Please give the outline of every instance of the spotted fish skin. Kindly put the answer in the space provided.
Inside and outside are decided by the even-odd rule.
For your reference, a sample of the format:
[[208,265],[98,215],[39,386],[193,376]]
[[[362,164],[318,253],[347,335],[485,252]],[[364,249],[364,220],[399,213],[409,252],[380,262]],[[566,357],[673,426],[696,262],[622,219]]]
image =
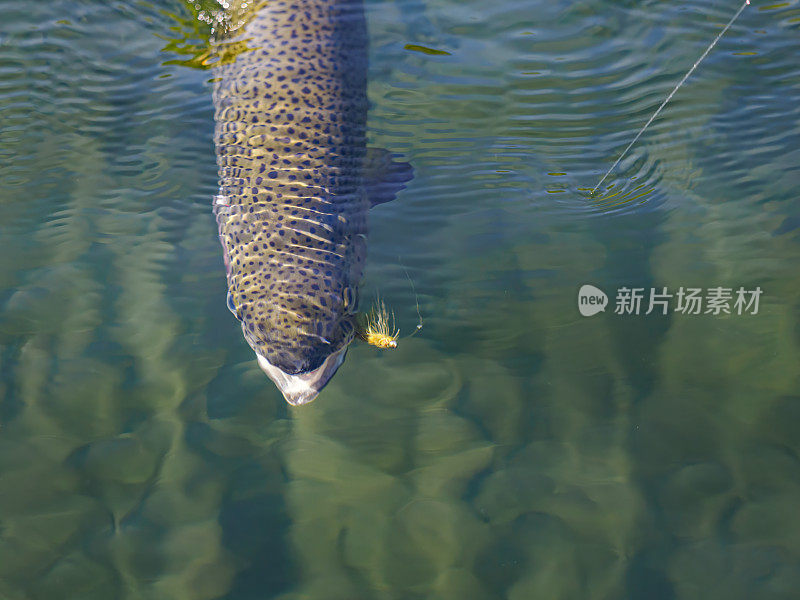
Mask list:
[[293,405],[312,401],[339,366],[353,337],[358,286],[366,257],[367,215],[370,205],[365,184],[366,58],[366,25],[360,0],[269,0],[251,18],[241,36],[253,50],[240,54],[234,62],[217,67],[215,75],[216,147],[221,190],[213,203],[227,270],[230,308],[241,321],[244,337],[256,353],[259,363]]

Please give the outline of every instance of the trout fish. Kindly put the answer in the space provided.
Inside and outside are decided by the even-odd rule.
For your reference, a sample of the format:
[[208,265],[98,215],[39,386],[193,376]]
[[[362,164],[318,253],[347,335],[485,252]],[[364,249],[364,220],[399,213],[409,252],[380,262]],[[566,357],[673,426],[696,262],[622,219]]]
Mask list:
[[[272,0],[258,4],[236,37],[250,48],[214,70],[215,138],[220,188],[213,204],[227,272],[229,310],[240,320],[245,340],[255,352],[259,365],[293,406],[313,401],[343,362],[355,335],[358,292],[367,252],[367,214],[371,206],[391,200],[413,174],[409,164],[393,160],[389,151],[366,148],[367,82],[367,31],[361,0]],[[240,9],[244,3],[234,3],[232,10]]]

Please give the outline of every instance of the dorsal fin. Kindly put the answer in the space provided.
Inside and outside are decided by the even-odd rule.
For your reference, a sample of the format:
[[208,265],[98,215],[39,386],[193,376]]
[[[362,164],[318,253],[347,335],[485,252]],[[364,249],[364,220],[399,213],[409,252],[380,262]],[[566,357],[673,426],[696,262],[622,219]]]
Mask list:
[[372,206],[393,200],[398,192],[405,188],[404,184],[413,178],[413,168],[409,163],[394,160],[391,153],[385,149],[375,148],[367,148],[363,166],[363,175],[366,192]]

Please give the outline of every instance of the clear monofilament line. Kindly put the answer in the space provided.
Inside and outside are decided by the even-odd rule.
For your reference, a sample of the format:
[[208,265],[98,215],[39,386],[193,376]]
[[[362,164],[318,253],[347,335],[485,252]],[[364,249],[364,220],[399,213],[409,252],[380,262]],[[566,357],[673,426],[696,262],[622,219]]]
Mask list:
[[407,269],[403,263],[400,256],[398,254],[398,263],[402,266],[411,286],[412,292],[415,297],[415,301],[416,309],[418,317],[418,323],[414,332],[413,332],[407,337],[411,337],[420,331],[423,327],[423,319],[421,315],[419,304],[419,299],[417,294],[415,288],[414,284]]
[[737,19],[746,6],[750,4],[750,0],[746,0],[727,24],[706,49],[700,57],[683,77],[633,139],[593,189],[592,188],[591,195],[595,192],[620,162],[631,148],[641,136],[647,128],[655,119],[669,101],[709,53],[721,38]]

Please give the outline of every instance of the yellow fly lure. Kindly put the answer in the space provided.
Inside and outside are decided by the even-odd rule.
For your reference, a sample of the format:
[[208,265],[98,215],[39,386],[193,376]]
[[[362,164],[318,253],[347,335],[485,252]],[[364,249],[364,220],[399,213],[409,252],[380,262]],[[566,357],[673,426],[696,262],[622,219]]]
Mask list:
[[396,329],[395,322],[394,313],[387,310],[382,300],[378,297],[370,312],[364,316],[363,321],[358,329],[358,334],[360,338],[369,344],[382,349],[392,349],[397,347],[397,341],[400,331]]

